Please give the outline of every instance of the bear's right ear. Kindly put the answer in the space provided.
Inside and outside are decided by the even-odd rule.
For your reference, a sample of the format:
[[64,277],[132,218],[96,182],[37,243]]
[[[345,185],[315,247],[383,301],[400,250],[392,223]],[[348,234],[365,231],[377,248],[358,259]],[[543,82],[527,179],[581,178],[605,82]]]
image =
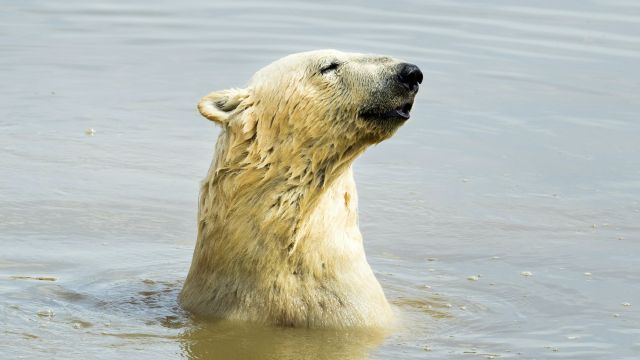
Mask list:
[[226,125],[230,117],[239,105],[249,96],[249,92],[245,89],[230,89],[211,93],[202,98],[198,104],[198,109],[203,116],[221,125]]

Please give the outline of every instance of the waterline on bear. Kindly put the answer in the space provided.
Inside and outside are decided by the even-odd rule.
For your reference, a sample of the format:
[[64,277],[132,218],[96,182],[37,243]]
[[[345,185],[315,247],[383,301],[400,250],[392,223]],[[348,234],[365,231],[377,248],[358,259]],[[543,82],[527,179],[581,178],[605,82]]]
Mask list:
[[345,53],[333,50],[321,50],[290,55],[267,66],[256,73],[246,88],[214,92],[204,97],[198,105],[200,114],[222,126],[211,167],[201,186],[198,216],[198,236],[190,270],[180,296],[182,306],[193,313],[204,316],[287,326],[320,328],[387,327],[392,320],[392,313],[381,287],[366,260],[357,215],[357,194],[351,168],[352,163],[368,146],[390,137],[407,119],[423,76],[418,67],[386,56]]

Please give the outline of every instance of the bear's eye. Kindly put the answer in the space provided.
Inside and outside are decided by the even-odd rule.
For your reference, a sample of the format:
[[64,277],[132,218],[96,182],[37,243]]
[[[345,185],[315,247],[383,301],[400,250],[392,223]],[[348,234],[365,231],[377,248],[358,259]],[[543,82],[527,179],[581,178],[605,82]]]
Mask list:
[[329,72],[337,70],[340,65],[340,63],[334,61],[329,64],[324,66],[320,69],[320,73],[324,75],[325,74]]

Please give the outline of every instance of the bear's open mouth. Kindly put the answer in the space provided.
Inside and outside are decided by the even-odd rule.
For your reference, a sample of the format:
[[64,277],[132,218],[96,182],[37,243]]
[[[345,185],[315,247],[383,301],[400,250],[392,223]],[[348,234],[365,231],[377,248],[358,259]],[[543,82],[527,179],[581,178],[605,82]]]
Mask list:
[[412,108],[413,103],[411,102],[409,102],[400,107],[395,109],[394,111],[401,117],[405,119],[409,119],[410,117],[410,111]]
[[410,111],[413,105],[413,102],[408,102],[404,104],[391,110],[385,111],[366,111],[361,114],[363,118],[368,120],[389,119],[408,120],[410,117]]

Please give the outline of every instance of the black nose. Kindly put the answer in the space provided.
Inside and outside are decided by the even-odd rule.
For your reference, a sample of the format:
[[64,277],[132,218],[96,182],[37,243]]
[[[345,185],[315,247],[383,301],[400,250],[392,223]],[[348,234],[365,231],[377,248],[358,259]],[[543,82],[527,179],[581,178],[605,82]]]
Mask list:
[[399,80],[405,87],[411,91],[415,91],[418,89],[418,85],[423,81],[423,75],[421,71],[416,65],[407,63],[403,63],[399,65]]

